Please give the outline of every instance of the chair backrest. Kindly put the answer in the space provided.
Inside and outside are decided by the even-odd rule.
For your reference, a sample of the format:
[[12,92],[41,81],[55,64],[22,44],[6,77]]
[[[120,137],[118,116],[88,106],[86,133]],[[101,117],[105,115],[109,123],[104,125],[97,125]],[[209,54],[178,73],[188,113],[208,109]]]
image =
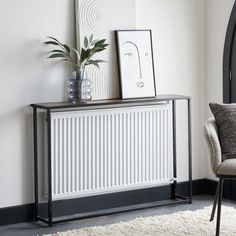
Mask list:
[[218,168],[222,161],[222,156],[220,142],[219,140],[217,127],[214,118],[210,118],[212,119],[207,120],[204,127],[204,132],[209,149],[210,153],[211,165],[213,171],[216,175],[216,172]]

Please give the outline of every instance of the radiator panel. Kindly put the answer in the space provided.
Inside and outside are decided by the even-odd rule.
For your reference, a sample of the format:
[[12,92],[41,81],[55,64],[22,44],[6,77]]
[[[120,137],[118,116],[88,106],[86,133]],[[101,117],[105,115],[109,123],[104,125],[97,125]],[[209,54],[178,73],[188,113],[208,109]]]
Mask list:
[[170,179],[173,177],[172,148],[172,127],[171,108],[169,104],[163,105],[132,108],[121,108],[90,111],[53,112],[51,117],[52,171],[52,189],[53,199],[61,199],[71,197],[79,197],[125,190],[155,186],[170,183]]

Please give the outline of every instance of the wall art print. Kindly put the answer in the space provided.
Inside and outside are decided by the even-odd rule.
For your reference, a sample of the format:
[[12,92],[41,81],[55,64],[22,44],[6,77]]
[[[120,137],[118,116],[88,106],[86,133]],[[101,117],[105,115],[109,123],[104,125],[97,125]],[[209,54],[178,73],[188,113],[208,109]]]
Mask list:
[[122,99],[139,98],[156,97],[154,69],[153,57],[152,40],[152,35],[150,30],[122,30],[120,31],[116,31],[116,39],[117,47],[119,62],[120,82],[121,86],[121,91]]

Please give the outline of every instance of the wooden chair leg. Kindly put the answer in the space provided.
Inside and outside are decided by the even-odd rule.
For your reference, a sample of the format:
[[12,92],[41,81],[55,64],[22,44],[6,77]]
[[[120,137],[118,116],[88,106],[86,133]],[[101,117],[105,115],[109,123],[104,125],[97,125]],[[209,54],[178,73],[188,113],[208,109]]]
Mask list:
[[219,190],[220,181],[219,180],[216,191],[215,196],[214,202],[211,215],[210,220],[210,222],[214,220],[215,213],[217,202],[218,202]]
[[217,218],[216,231],[216,236],[219,236],[220,234],[220,226],[221,210],[222,197],[223,189],[223,178],[220,178],[219,183],[219,187],[218,202]]

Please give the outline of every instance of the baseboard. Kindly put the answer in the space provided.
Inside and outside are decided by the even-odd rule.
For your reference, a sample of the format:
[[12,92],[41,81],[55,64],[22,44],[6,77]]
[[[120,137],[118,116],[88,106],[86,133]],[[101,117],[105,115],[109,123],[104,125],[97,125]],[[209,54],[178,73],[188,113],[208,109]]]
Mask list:
[[0,226],[4,225],[20,223],[24,222],[28,222],[33,220],[33,204],[26,204],[24,205],[16,206],[4,208],[0,208]]
[[204,189],[205,188],[204,190],[205,194],[214,195],[215,195],[216,190],[217,186],[217,182],[218,183],[216,180],[206,179],[205,180],[205,185]]
[[[53,204],[54,216],[70,215],[78,213],[83,213],[91,211],[101,210],[114,208],[157,201],[166,199],[170,198],[171,190],[169,185],[159,187],[135,190],[95,196],[74,199],[55,201]],[[5,208],[0,208],[0,225],[5,225],[33,221],[33,204],[28,204],[26,205],[16,206]],[[205,194],[207,190],[209,190],[208,186],[212,186],[212,192],[214,187],[210,181],[205,179],[201,179],[197,180],[193,180],[193,195]],[[182,182],[178,184],[177,193],[179,194],[188,195],[188,182]],[[42,203],[40,209],[43,216],[46,211],[46,205]]]
[[[236,180],[234,180],[226,179],[225,181],[224,179],[223,192],[223,198],[230,200],[232,200],[236,201]],[[206,194],[215,195],[216,190],[218,181],[207,179],[205,181],[205,192]]]

